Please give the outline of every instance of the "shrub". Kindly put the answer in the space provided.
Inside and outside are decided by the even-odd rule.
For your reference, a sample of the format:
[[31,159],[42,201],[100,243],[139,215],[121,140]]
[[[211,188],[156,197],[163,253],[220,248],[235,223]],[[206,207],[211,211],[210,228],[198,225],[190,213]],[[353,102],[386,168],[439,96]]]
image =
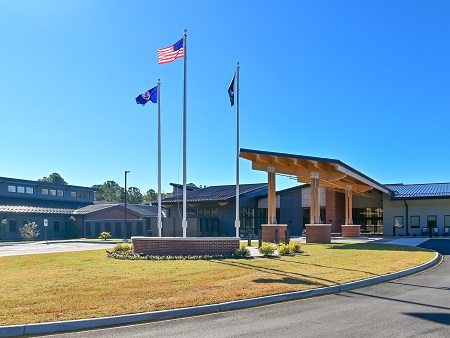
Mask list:
[[300,243],[291,240],[289,243],[290,251],[294,253],[302,253],[303,251],[301,249]]
[[113,249],[113,252],[125,252],[132,251],[132,245],[131,245],[127,243],[119,243],[115,245]]
[[270,243],[266,242],[263,242],[260,248],[259,247],[259,252],[265,256],[273,255],[276,247],[275,244]]
[[291,253],[291,249],[289,245],[290,244],[280,243],[279,242],[278,249],[278,253],[281,255],[287,255]]
[[240,258],[249,256],[250,254],[250,250],[248,248],[244,247],[240,247],[240,248],[235,250],[234,255],[236,258]]
[[24,224],[22,228],[20,228],[20,233],[23,240],[28,241],[32,241],[39,236],[40,232],[41,231],[37,230],[38,225],[34,222],[29,222],[25,224]]
[[105,241],[109,238],[111,238],[111,236],[110,232],[102,232],[98,238],[101,239],[105,240]]

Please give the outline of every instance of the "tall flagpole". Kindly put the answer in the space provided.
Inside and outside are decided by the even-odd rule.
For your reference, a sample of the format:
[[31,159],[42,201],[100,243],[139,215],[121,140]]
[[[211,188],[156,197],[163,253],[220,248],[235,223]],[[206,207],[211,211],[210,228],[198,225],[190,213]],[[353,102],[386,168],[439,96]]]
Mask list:
[[239,76],[240,66],[238,61],[237,64],[237,68],[236,72],[237,78],[237,85],[236,89],[237,94],[236,99],[237,97],[236,106],[236,125],[237,129],[236,134],[236,216],[235,223],[236,233],[236,237],[239,237],[240,222],[240,218],[239,197],[239,156],[240,151],[239,146]]
[[158,113],[158,237],[162,237],[162,228],[161,207],[161,133],[160,112],[160,79],[158,79],[157,91]]
[[186,207],[187,209],[186,200],[186,76],[187,54],[187,44],[186,46],[187,38],[187,28],[184,31],[183,43],[184,53],[184,87],[183,110],[183,217],[182,224],[183,234],[183,238],[186,238],[187,220],[187,216]]

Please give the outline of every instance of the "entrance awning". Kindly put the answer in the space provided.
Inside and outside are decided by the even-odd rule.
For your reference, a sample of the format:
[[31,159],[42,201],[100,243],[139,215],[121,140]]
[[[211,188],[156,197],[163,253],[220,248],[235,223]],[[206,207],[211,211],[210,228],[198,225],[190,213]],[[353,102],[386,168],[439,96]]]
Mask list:
[[298,182],[311,184],[312,179],[316,177],[320,177],[320,185],[335,190],[344,191],[349,189],[356,193],[363,193],[375,188],[384,193],[390,194],[389,190],[381,184],[344,163],[335,159],[324,158],[273,152],[255,150],[240,148],[240,157],[251,161],[253,170],[272,172],[296,177]]

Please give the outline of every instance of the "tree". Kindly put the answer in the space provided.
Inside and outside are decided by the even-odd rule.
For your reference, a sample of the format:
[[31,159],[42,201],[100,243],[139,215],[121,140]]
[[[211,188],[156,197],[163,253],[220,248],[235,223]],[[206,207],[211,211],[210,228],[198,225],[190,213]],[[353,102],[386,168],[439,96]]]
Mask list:
[[62,184],[67,185],[68,183],[63,179],[61,175],[55,172],[55,173],[50,174],[48,177],[43,177],[42,179],[38,179],[38,181],[43,182],[54,183],[58,184]]
[[37,228],[38,226],[35,222],[31,222],[31,221],[25,224],[24,224],[22,228],[20,228],[20,233],[23,240],[28,241],[32,241],[39,236],[40,232]]
[[156,201],[158,198],[158,194],[153,189],[149,189],[143,197],[143,201],[145,202],[149,202]]
[[144,200],[144,198],[142,194],[138,188],[134,187],[130,187],[129,189],[128,187],[127,198],[127,203],[134,204],[142,204]]
[[100,185],[95,185],[92,187],[97,189],[99,190],[95,192],[95,201],[103,201],[117,203],[121,203],[123,200],[122,195],[123,197],[123,188],[119,186],[119,184],[114,181],[106,181],[106,182]]
[[3,219],[0,224],[0,239],[4,240],[7,239],[8,235],[7,228],[7,219]]

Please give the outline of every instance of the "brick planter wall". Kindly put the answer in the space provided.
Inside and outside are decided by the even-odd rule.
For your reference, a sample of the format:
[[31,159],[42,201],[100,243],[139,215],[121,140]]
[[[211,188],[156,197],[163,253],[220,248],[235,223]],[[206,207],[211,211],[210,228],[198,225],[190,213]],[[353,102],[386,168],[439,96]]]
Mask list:
[[327,244],[331,243],[331,224],[306,224],[306,242],[309,243],[318,243]]
[[186,238],[176,237],[132,237],[133,252],[139,254],[164,256],[171,255],[175,256],[178,255],[182,256],[195,255],[204,255],[227,254],[234,253],[235,249],[239,249],[240,242],[239,238],[233,237],[190,237]]
[[360,237],[360,225],[343,225],[341,226],[342,232],[342,237]]
[[[283,242],[283,244],[286,240],[285,230],[287,230],[287,224],[263,224],[261,225],[262,229],[262,241],[265,242]],[[278,238],[276,238],[276,230],[278,230]]]

